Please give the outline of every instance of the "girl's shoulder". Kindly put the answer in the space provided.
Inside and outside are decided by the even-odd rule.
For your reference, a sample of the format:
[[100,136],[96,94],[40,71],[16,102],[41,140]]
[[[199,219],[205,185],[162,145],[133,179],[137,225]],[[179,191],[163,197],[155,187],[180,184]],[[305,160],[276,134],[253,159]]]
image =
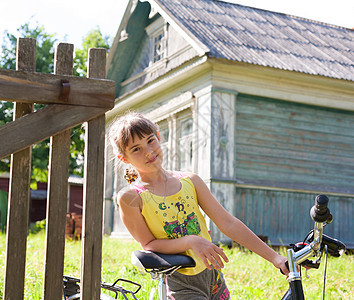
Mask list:
[[178,178],[176,179],[186,178],[190,178],[196,175],[197,174],[195,174],[191,172],[174,171],[170,171],[173,177]]
[[191,172],[178,172],[174,171],[173,173],[175,177],[181,180],[181,178],[187,179],[187,181],[190,181],[194,186],[194,188],[198,190],[200,186],[204,186],[205,184],[205,183],[201,177],[195,173]]
[[125,205],[137,207],[138,205],[140,208],[141,204],[141,199],[138,193],[132,184],[128,186],[119,191],[118,196],[118,201],[119,205]]
[[195,173],[187,171],[185,172],[178,171],[174,171],[173,173],[175,177],[180,178],[189,178],[193,181],[196,178],[201,178]]
[[205,182],[204,181],[200,176],[195,173],[191,172],[184,172],[183,175],[184,173],[186,178],[187,176],[193,184],[196,189],[197,189],[202,186],[205,186]]

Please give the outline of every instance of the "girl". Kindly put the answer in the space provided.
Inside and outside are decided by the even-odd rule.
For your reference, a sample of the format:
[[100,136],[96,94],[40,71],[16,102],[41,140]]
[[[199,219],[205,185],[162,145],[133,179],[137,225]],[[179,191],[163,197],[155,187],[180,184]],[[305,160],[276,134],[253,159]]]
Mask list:
[[139,177],[139,182],[129,189],[121,191],[118,199],[120,212],[124,224],[135,240],[139,242],[144,250],[168,254],[183,253],[193,257],[196,262],[196,268],[182,269],[168,277],[169,299],[185,300],[196,299],[230,299],[230,295],[223,278],[221,271],[228,259],[221,248],[212,243],[205,221],[199,207],[205,212],[221,231],[233,240],[266,259],[286,274],[289,272],[285,266],[286,258],[279,255],[262,241],[238,219],[227,212],[224,208],[214,197],[202,179],[197,174],[167,171],[162,166],[163,156],[160,144],[160,137],[156,125],[139,113],[128,113],[115,122],[110,131],[110,138],[120,160],[134,167],[134,171],[126,172],[126,178],[130,183]]

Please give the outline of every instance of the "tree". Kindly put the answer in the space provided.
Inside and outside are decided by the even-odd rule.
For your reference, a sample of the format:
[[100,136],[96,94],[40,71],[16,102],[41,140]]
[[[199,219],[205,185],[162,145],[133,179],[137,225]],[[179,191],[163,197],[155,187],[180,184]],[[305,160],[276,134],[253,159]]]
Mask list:
[[[43,73],[52,73],[54,65],[54,43],[57,41],[54,34],[50,34],[46,33],[43,27],[38,25],[31,29],[29,23],[26,23],[17,30],[17,36],[5,31],[2,46],[2,52],[0,58],[0,67],[8,69],[16,69],[16,55],[17,37],[30,37],[36,39],[37,43],[36,50],[36,71]],[[32,173],[31,180],[34,185],[38,181],[42,181],[46,182],[48,177],[48,169],[49,139],[33,146],[32,155]],[[13,103],[1,101],[0,106],[0,124],[2,125],[12,120],[13,116]],[[8,172],[10,167],[10,162],[9,158],[6,158],[0,162],[0,172]],[[35,110],[41,109],[44,106],[40,104],[35,104]]]
[[4,35],[2,49],[2,54],[0,57],[0,67],[7,69],[16,69],[16,55],[17,37],[30,37],[36,39],[37,43],[36,52],[36,71],[43,73],[52,73],[54,65],[54,43],[58,40],[55,38],[55,34],[50,34],[46,33],[44,27],[37,24],[34,28],[30,28],[29,23],[26,23],[17,30],[17,35],[11,34],[7,31],[4,32]]
[[108,51],[110,47],[110,40],[109,36],[103,36],[98,26],[96,29],[92,29],[83,39],[82,45],[82,49],[77,49],[75,52],[74,64],[74,68],[73,74],[77,76],[87,76],[87,56],[89,48],[106,48]]
[[[76,49],[75,53],[73,69],[73,75],[77,76],[86,77],[87,75],[87,70],[88,52],[90,48],[105,48],[109,50],[110,39],[109,36],[103,36],[98,26],[97,28],[90,31],[88,33],[82,40],[82,48]],[[84,130],[82,126],[78,126],[72,129],[71,140],[71,146],[70,150],[71,154],[70,166],[71,174],[78,175],[82,176],[83,168],[83,164],[84,140]]]
[[[11,122],[13,117],[12,116],[13,104],[12,102],[8,102],[0,101],[0,126],[1,126],[8,122]],[[0,160],[0,173],[3,172],[7,172],[9,171],[10,161],[9,157]]]
[[[29,23],[26,23],[17,30],[19,37],[30,37],[35,38],[37,42],[36,55],[36,71],[43,73],[53,73],[54,63],[54,45],[57,40],[54,34],[50,34],[46,33],[43,27],[37,24],[34,28],[30,27]],[[86,66],[88,49],[92,47],[103,47],[109,50],[109,37],[103,37],[98,27],[89,32],[83,40],[83,48],[75,51],[74,67],[73,74],[79,76],[86,76],[87,70]],[[37,181],[47,182],[48,177],[49,143],[49,139],[33,146],[32,155],[32,173],[31,177],[32,185],[34,189]],[[71,129],[70,161],[69,174],[83,176],[84,130],[81,125]],[[15,35],[5,31],[0,59],[0,68],[16,69],[16,52],[17,38]],[[12,121],[13,103],[0,101],[0,126]],[[10,168],[10,161],[8,157],[0,161],[0,172],[8,172]],[[35,104],[35,110],[41,109],[44,105]]]

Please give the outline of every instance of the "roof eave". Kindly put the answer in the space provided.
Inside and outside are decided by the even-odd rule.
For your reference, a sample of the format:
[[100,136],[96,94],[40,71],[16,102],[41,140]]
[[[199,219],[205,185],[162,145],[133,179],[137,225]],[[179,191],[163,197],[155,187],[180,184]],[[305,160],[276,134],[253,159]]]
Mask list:
[[198,76],[195,74],[200,74],[204,72],[210,72],[210,66],[207,56],[202,56],[190,61],[182,66],[178,68],[174,69],[160,77],[129,92],[115,99],[115,107],[111,110],[106,113],[106,119],[108,120],[115,117],[119,112],[124,111],[159,93],[167,90],[176,85],[176,82],[182,81],[187,79],[190,80],[194,76]]
[[200,56],[202,56],[211,51],[208,47],[195,37],[193,33],[192,33],[172,15],[169,12],[158,0],[142,0],[142,2],[148,1],[152,7],[156,9],[160,14],[180,35],[184,37],[186,41],[190,43]]
[[118,29],[107,57],[106,66],[106,68],[107,72],[110,65],[111,65],[114,54],[118,46],[119,42],[121,38],[122,31],[126,28],[127,24],[132,13],[135,9],[139,1],[137,0],[129,0],[129,1]]

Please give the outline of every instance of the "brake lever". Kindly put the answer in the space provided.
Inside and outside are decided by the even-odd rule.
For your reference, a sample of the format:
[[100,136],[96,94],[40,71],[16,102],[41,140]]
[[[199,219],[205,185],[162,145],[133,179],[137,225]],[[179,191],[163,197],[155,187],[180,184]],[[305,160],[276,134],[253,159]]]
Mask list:
[[301,266],[305,267],[306,269],[310,269],[315,268],[313,269],[318,269],[320,265],[320,260],[316,260],[315,262],[309,260],[305,260],[305,261],[301,263]]

